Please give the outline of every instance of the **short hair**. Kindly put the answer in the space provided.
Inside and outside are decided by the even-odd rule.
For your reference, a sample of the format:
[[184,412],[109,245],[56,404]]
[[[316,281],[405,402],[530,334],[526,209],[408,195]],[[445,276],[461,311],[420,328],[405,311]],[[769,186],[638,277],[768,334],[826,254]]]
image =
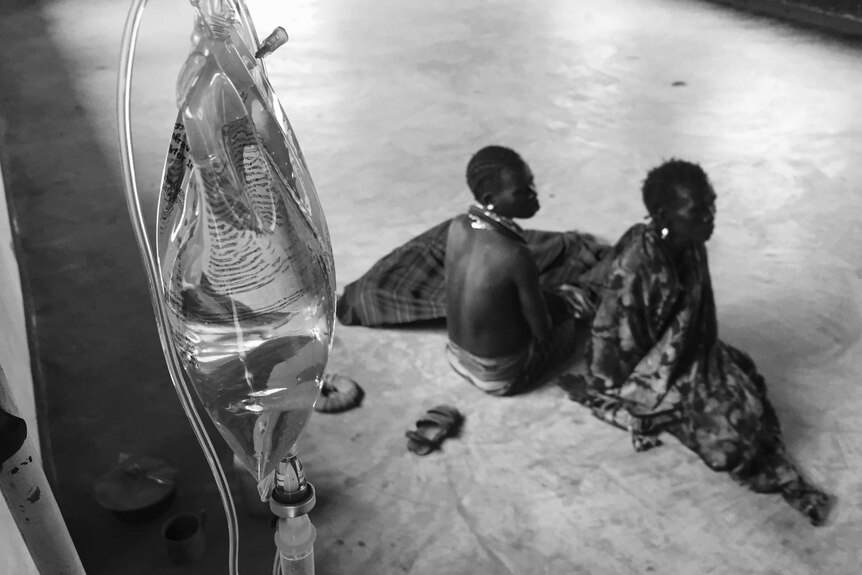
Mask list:
[[503,170],[507,168],[515,170],[523,168],[526,164],[519,154],[509,148],[492,144],[481,149],[473,155],[468,164],[466,172],[467,183],[475,198],[479,201],[486,192],[491,192],[501,186],[501,175]]
[[678,187],[684,187],[695,193],[705,192],[709,185],[709,179],[702,167],[698,164],[678,159],[672,158],[649,171],[643,183],[642,192],[644,205],[652,217],[659,209],[671,206],[677,199]]

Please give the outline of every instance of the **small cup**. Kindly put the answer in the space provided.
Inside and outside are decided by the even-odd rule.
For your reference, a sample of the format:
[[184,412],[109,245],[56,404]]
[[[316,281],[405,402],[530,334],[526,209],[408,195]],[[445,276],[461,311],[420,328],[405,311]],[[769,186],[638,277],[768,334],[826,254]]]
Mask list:
[[189,513],[174,515],[163,524],[162,531],[163,538],[165,539],[168,557],[174,565],[187,565],[203,557],[206,545],[205,534],[206,512],[202,510],[195,514]]

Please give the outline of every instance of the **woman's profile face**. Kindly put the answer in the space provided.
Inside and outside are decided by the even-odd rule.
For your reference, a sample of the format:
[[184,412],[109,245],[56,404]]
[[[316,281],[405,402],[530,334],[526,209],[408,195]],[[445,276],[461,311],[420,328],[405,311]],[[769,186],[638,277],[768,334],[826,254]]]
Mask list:
[[539,204],[533,175],[529,167],[525,164],[521,169],[504,168],[501,174],[501,186],[492,199],[496,212],[500,215],[512,218],[530,218],[539,210]]
[[696,191],[684,186],[677,187],[677,198],[667,213],[667,226],[670,235],[676,243],[685,243],[690,241],[699,244],[705,243],[713,234],[716,209],[715,205],[716,195],[711,185]]

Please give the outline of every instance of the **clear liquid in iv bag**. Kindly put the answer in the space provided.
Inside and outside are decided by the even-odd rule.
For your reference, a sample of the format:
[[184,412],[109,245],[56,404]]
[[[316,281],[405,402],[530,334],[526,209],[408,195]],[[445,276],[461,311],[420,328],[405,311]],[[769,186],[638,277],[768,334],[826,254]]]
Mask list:
[[212,54],[188,59],[197,69],[180,113],[168,156],[161,196],[158,249],[163,295],[169,311],[174,342],[184,370],[220,433],[257,481],[262,501],[268,498],[273,470],[292,448],[310,416],[330,350],[334,308],[334,278],[330,243],[322,213],[293,134],[272,134],[273,120],[262,138],[252,117],[265,113],[274,120],[266,103],[255,89],[240,95]]

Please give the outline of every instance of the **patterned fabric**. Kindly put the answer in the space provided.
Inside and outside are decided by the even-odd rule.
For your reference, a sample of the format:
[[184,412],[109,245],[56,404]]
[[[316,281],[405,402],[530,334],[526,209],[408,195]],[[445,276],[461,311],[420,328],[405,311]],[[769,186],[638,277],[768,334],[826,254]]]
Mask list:
[[639,223],[627,231],[613,249],[604,286],[587,347],[586,394],[573,398],[591,407],[599,417],[632,432],[636,450],[658,445],[654,438],[663,430],[670,432],[714,470],[729,472],[734,479],[758,492],[781,492],[787,501],[817,525],[825,521],[830,498],[807,484],[787,457],[776,415],[767,397],[765,383],[748,354],[718,340],[715,308],[705,246],[690,249],[675,266],[654,228]]
[[[446,318],[445,271],[445,255],[450,219],[433,227],[394,250],[379,260],[360,278],[346,286],[337,304],[337,317],[344,325],[383,326]],[[523,235],[538,265],[542,286],[552,287],[568,284],[581,287],[590,299],[594,298],[602,274],[597,265],[610,248],[593,236],[575,231],[559,232],[524,230]]]
[[491,395],[506,396],[524,392],[534,387],[553,374],[555,368],[564,366],[566,362],[571,361],[576,347],[577,309],[564,300],[564,303],[552,318],[551,334],[543,340],[534,340],[522,351],[499,357],[481,357],[468,352],[451,341],[447,343],[446,356],[453,370],[475,386]]

